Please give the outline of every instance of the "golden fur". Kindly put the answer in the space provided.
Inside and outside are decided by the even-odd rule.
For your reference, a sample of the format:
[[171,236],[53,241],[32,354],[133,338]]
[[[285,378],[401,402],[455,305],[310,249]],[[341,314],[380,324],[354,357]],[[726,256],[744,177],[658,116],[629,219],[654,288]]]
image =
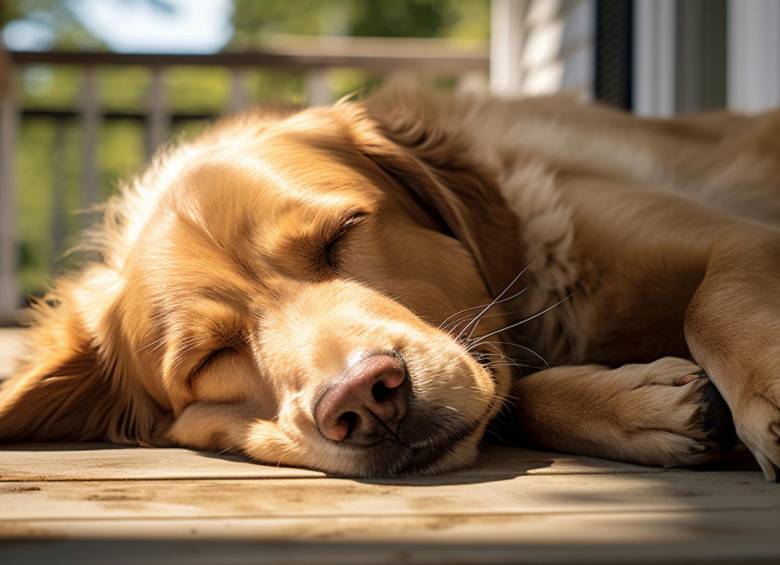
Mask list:
[[[650,464],[691,465],[717,458],[731,425],[710,378],[729,406],[738,433],[771,479],[780,463],[780,232],[780,113],[751,117],[721,114],[664,121],[646,120],[557,97],[520,101],[448,97],[407,90],[290,114],[249,114],[225,120],[196,140],[169,149],[108,205],[103,227],[92,238],[103,259],[64,279],[38,307],[28,359],[0,392],[0,441],[76,439],[233,450],[262,462],[306,466],[350,476],[440,472],[473,462],[487,426],[503,405],[512,408],[513,426],[541,446]],[[392,351],[403,357],[411,387],[410,409],[398,429],[375,448],[326,439],[312,416],[316,400],[362,351]]]

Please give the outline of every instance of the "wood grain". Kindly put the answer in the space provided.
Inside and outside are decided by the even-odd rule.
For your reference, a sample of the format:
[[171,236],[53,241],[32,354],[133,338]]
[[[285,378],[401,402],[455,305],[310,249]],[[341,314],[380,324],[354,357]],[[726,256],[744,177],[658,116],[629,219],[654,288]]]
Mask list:
[[523,475],[493,480],[460,479],[453,477],[396,481],[363,481],[344,479],[295,479],[279,478],[271,480],[198,479],[142,481],[101,481],[7,482],[0,484],[3,520],[71,519],[76,517],[87,519],[172,518],[308,517],[313,518],[394,516],[399,517],[465,515],[524,515],[554,513],[652,512],[745,510],[752,509],[765,511],[780,509],[780,489],[774,484],[763,483],[751,484],[752,472],[710,473],[705,479],[684,470],[652,475]]
[[[199,452],[179,448],[151,449],[128,448],[96,444],[30,444],[1,446],[0,455],[0,481],[124,480],[210,478],[243,478],[250,479],[316,477],[326,477],[323,473],[309,470],[259,465],[233,455]],[[495,447],[485,451],[478,466],[451,474],[452,477],[512,477],[518,475],[633,473],[661,473],[663,469],[628,464],[592,458],[571,456],[537,451]],[[57,465],[50,463],[56,457]]]

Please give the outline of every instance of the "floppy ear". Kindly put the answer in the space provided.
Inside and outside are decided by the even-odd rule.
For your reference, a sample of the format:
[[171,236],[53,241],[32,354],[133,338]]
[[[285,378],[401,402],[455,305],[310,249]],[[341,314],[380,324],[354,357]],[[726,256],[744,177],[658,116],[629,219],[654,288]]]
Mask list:
[[448,126],[442,112],[429,107],[437,101],[418,94],[396,96],[392,92],[368,100],[364,110],[353,117],[353,132],[361,151],[405,188],[430,213],[440,221],[448,234],[457,238],[472,254],[489,291],[495,296],[508,285],[517,274],[524,255],[519,236],[518,218],[509,208],[498,188],[496,174],[475,160],[473,150],[463,136]]
[[150,441],[155,413],[149,404],[152,399],[145,398],[126,381],[125,368],[114,353],[115,345],[111,342],[115,324],[112,317],[115,288],[105,268],[93,267],[76,280],[60,282],[58,290],[34,306],[35,326],[28,344],[29,349],[20,371],[0,387],[0,442],[31,440],[76,440],[81,441],[108,440],[115,443],[141,442]]

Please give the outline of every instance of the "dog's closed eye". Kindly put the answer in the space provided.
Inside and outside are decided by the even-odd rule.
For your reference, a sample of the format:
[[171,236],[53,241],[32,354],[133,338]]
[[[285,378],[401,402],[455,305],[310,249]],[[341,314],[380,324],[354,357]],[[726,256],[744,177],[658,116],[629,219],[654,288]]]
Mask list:
[[329,239],[325,247],[325,260],[329,268],[336,270],[339,266],[339,253],[341,249],[341,244],[350,230],[362,222],[367,216],[366,212],[356,211],[351,211],[339,225],[337,230]]
[[237,353],[236,348],[231,346],[223,346],[209,352],[190,373],[188,380],[190,384],[202,373],[207,369]]

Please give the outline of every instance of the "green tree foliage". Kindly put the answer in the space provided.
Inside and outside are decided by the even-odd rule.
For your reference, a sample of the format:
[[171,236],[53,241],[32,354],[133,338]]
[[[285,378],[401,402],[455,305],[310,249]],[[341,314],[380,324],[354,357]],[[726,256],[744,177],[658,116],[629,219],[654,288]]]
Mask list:
[[72,3],[61,0],[14,0],[0,3],[0,24],[16,20],[24,20],[30,26],[45,30],[52,40],[50,45],[62,48],[81,49],[102,47],[101,42],[90,33],[83,25],[74,11]]
[[233,44],[242,47],[262,45],[265,39],[271,34],[304,35],[340,35],[362,37],[440,37],[483,40],[487,38],[489,17],[489,0],[266,0],[259,2],[255,0],[234,0],[232,19],[234,31]]

